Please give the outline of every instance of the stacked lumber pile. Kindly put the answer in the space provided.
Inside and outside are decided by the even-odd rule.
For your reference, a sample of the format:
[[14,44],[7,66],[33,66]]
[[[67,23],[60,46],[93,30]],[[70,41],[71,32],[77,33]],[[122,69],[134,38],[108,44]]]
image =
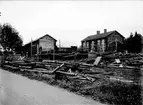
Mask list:
[[[42,62],[26,61],[7,61],[3,66],[4,68],[16,73],[19,73],[31,79],[34,79],[43,81],[51,85],[55,85],[68,90],[69,91],[75,92],[78,94],[90,96],[92,98],[96,100],[101,100],[102,103],[104,99],[104,101],[110,104],[119,104],[123,105],[124,103],[121,102],[125,102],[129,105],[131,104],[128,103],[133,103],[132,105],[138,103],[140,103],[135,100],[139,98],[138,97],[140,93],[140,74],[141,70],[140,69],[137,65],[130,66],[129,63],[132,64],[135,62],[138,62],[135,64],[141,64],[142,60],[143,59],[139,56],[131,55],[127,55],[126,54],[127,58],[123,56],[114,58],[115,57],[111,56],[104,55],[104,58],[103,56],[96,59],[88,60],[87,59],[79,61],[63,61],[43,60]],[[107,61],[109,57],[110,59],[106,65],[106,59]]]
[[[129,76],[123,76],[121,72],[120,74],[120,71],[127,71],[125,72],[133,71],[131,70],[136,68],[125,67],[119,68],[121,67],[113,66],[107,66],[103,68],[102,69],[99,65],[98,67],[99,60],[100,62],[101,56],[100,58],[95,60],[94,64],[89,64],[82,62],[70,62],[61,61],[45,60],[41,62],[27,62],[21,61],[15,62],[17,61],[11,61],[5,62],[4,66],[3,67],[7,69],[9,69],[13,71],[28,72],[38,73],[43,74],[54,75],[55,77],[55,79],[61,79],[65,78],[72,79],[86,80],[94,82],[95,81],[98,79],[111,79],[112,77],[121,76],[121,79],[116,79],[119,80],[123,81],[127,79],[131,80]],[[98,62],[96,62],[97,60]]]
[[84,69],[88,69],[86,68],[90,69],[87,67],[91,66],[92,68],[93,64],[92,66],[91,65],[87,65],[83,64],[83,65],[75,63],[71,63],[73,64],[67,62],[51,61],[35,62],[25,63],[27,62],[14,62],[8,61],[10,62],[6,62],[3,66],[5,68],[15,71],[29,72],[33,72],[38,73],[56,75],[57,78],[57,75],[62,75],[73,76],[77,76],[72,78],[77,78],[82,79],[80,78],[84,79],[83,78],[88,80],[92,80],[91,77],[87,77],[86,75],[79,73]]

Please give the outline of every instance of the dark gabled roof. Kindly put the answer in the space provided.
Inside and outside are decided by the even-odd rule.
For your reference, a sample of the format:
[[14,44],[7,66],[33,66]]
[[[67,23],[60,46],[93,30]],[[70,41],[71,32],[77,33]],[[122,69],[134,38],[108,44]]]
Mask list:
[[[56,39],[51,36],[47,34],[41,37],[36,39],[37,40],[32,41],[32,43],[37,41],[41,39],[46,36],[50,37],[51,38],[56,41],[58,41]],[[31,43],[31,41],[29,42],[28,43],[23,46],[25,46]]]
[[[102,33],[94,35],[89,36],[82,40],[82,41],[86,41],[99,39],[104,38],[110,35],[115,32],[117,32],[115,29],[114,31],[110,31],[105,33]],[[119,34],[120,34],[120,33],[119,32]],[[122,37],[123,37],[123,36],[122,35]]]

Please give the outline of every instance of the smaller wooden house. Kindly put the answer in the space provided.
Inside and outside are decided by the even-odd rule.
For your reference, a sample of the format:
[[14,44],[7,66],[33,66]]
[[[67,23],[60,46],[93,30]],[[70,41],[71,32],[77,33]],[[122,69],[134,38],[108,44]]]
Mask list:
[[29,56],[36,55],[37,54],[38,55],[44,53],[50,52],[56,50],[56,42],[58,41],[49,35],[47,34],[35,40],[28,43],[23,46],[24,53],[28,55]]

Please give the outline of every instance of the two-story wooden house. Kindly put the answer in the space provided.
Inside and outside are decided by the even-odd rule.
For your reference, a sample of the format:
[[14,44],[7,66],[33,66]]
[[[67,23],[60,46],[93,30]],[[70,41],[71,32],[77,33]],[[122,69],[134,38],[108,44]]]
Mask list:
[[96,35],[92,35],[87,37],[81,41],[81,44],[83,51],[86,51],[91,52],[89,51],[93,52],[91,51],[96,52],[106,52],[119,51],[121,50],[121,46],[124,42],[124,40],[125,38],[117,31],[116,30],[107,32],[107,29],[104,29],[104,33],[100,33],[100,30],[99,32],[98,30]]

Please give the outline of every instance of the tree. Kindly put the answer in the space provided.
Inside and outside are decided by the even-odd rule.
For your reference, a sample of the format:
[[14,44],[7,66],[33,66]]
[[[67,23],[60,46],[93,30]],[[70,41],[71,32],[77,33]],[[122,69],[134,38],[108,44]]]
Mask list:
[[8,51],[13,51],[19,53],[21,50],[23,42],[21,36],[20,38],[19,34],[15,28],[14,28],[9,24],[3,24],[1,28],[0,40],[1,44],[4,48],[4,50],[10,52]]
[[134,40],[134,46],[135,46],[134,48],[135,52],[138,52],[136,53],[141,52],[142,48],[142,37],[140,33],[139,35],[136,31],[135,33]]
[[128,52],[134,53],[138,53],[141,52],[142,48],[142,35],[137,33],[136,31],[134,36],[131,32],[130,37],[128,37],[125,41],[125,49],[129,51]]
[[132,52],[132,48],[133,44],[132,42],[133,38],[133,34],[131,33],[129,37],[126,39],[125,40],[125,48],[128,52]]

